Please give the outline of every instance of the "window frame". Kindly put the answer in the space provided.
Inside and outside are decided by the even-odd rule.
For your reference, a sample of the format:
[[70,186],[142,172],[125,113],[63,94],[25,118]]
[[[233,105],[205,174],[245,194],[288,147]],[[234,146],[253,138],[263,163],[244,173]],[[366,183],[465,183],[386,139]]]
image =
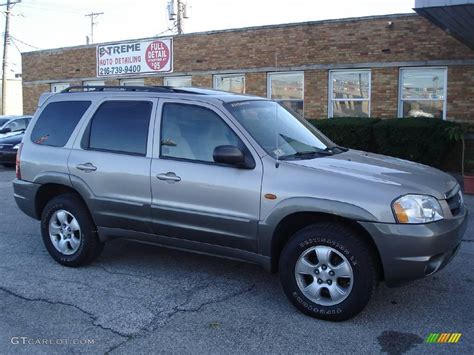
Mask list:
[[[82,82],[83,87],[84,86],[104,86],[105,84],[105,80],[86,80]],[[100,81],[100,85],[99,83]]]
[[[305,80],[304,71],[276,71],[274,72],[267,72],[267,77],[266,81],[267,87],[267,97],[271,100],[273,100],[282,104],[282,102],[286,101],[293,102],[297,102],[302,101],[303,103],[302,115],[301,115],[304,119],[305,105]],[[272,81],[272,77],[280,75],[287,75],[289,74],[294,74],[292,75],[298,74],[302,75],[303,80],[302,91],[302,99],[273,99],[272,96],[272,87],[271,85]],[[292,109],[290,108],[286,108],[290,110]]]
[[160,100],[160,106],[157,115],[157,122],[155,136],[157,136],[159,140],[155,140],[153,157],[164,160],[168,160],[198,164],[223,167],[227,168],[240,169],[237,167],[225,164],[194,159],[182,158],[162,155],[162,148],[163,118],[164,107],[168,104],[177,104],[197,107],[207,109],[216,114],[229,129],[232,132],[236,135],[243,148],[243,154],[252,160],[254,168],[249,168],[246,170],[253,170],[256,166],[256,159],[251,149],[239,130],[235,127],[233,127],[233,123],[219,110],[212,106],[202,102],[183,100]]
[[[188,75],[184,75],[180,76],[165,76],[163,79],[163,85],[166,86],[172,86],[173,88],[173,85],[169,85],[167,82],[167,80],[180,78],[181,79],[189,79],[191,83],[190,87],[191,85],[192,87],[192,76]],[[185,85],[184,87],[186,87]]]
[[[141,157],[149,157],[153,143],[153,134],[156,112],[156,101],[148,97],[127,98],[123,97],[118,97],[116,98],[105,98],[97,103],[94,107],[92,111],[88,116],[88,120],[85,128],[82,133],[82,137],[80,141],[80,146],[81,150],[114,154]],[[107,103],[110,102],[148,102],[151,104],[150,119],[147,131],[146,140],[146,145],[145,154],[131,152],[106,149],[92,148],[90,146],[90,141],[91,125],[96,114],[103,104]]]
[[[371,80],[372,82],[371,72],[371,68],[367,69],[341,69],[329,70],[328,87],[328,118],[330,119],[334,118],[333,102],[355,101],[353,102],[368,102],[368,117],[371,117],[371,91],[372,87]],[[343,99],[333,98],[333,73],[348,73],[350,74],[355,73],[359,73],[364,72],[369,74],[369,88],[368,99]]]
[[223,89],[218,89],[217,86],[218,81],[223,79],[224,78],[230,78],[239,77],[243,77],[243,82],[244,92],[242,93],[237,93],[233,92],[233,93],[238,94],[246,94],[247,89],[246,86],[246,77],[245,73],[233,73],[231,74],[217,74],[213,75],[213,88],[217,90],[221,90]]
[[[145,86],[145,79],[143,78],[124,78],[119,80],[119,86]],[[126,85],[123,84],[126,82],[140,82],[140,84]]]
[[397,114],[398,118],[404,118],[403,113],[403,101],[442,101],[440,100],[427,99],[405,100],[403,98],[403,85],[402,81],[403,77],[403,72],[413,70],[431,70],[435,69],[444,70],[444,77],[445,83],[444,88],[443,111],[443,115],[442,119],[446,121],[447,113],[447,105],[448,71],[448,66],[421,66],[419,67],[400,67],[399,70],[398,96],[398,110]]
[[[58,82],[54,83],[51,83],[50,86],[50,92],[55,93],[59,93],[68,88],[72,86],[71,85],[69,82]],[[64,86],[64,88],[62,90],[58,91],[53,91],[53,87],[55,87],[56,86]]]

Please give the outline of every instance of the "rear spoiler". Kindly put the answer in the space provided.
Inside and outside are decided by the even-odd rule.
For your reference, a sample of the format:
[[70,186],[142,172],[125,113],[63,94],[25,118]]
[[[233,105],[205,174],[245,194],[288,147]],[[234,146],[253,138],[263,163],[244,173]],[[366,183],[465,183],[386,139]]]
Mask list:
[[56,93],[48,92],[46,93],[41,94],[38,103],[38,108],[40,108],[48,99],[54,95]]

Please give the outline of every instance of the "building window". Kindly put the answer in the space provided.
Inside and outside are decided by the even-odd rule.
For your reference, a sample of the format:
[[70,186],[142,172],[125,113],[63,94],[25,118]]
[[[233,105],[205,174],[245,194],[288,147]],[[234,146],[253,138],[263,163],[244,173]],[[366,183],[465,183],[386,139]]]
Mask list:
[[191,87],[192,85],[192,77],[190,76],[177,76],[173,77],[165,77],[164,80],[164,84],[165,86],[178,87]]
[[121,79],[120,82],[120,86],[144,86],[144,79]]
[[370,117],[371,70],[335,70],[330,72],[329,86],[329,94],[328,117]]
[[103,86],[105,85],[105,81],[101,80],[88,80],[90,81],[85,81],[83,82],[83,86]]
[[303,116],[304,110],[304,74],[301,72],[288,72],[286,73],[268,73],[267,80],[267,96],[270,98],[280,102],[287,107]]
[[220,90],[241,94],[245,93],[245,74],[230,74],[228,75],[214,75],[214,88]]
[[399,102],[399,117],[425,117],[446,119],[447,75],[447,68],[404,68],[400,70],[400,87],[399,91],[400,95]]
[[70,87],[70,84],[68,83],[55,83],[51,84],[51,92],[56,93],[60,92]]

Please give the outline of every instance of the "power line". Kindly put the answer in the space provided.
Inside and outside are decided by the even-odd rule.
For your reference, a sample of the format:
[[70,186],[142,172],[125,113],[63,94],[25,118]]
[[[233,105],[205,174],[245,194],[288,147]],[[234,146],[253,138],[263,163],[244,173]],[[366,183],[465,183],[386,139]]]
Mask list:
[[42,49],[38,47],[27,43],[11,35],[10,36],[11,38],[20,43],[31,48],[39,50]]

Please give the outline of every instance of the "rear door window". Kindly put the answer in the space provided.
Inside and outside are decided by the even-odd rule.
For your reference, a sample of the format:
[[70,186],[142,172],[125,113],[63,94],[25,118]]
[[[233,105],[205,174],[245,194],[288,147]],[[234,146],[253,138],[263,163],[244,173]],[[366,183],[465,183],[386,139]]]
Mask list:
[[31,134],[31,139],[34,143],[47,146],[62,147],[66,144],[79,121],[92,103],[89,101],[62,101],[60,102],[54,102],[47,105],[40,115]]
[[145,156],[147,149],[148,134],[153,103],[149,101],[106,101],[97,110],[92,119],[86,137],[86,149]]

